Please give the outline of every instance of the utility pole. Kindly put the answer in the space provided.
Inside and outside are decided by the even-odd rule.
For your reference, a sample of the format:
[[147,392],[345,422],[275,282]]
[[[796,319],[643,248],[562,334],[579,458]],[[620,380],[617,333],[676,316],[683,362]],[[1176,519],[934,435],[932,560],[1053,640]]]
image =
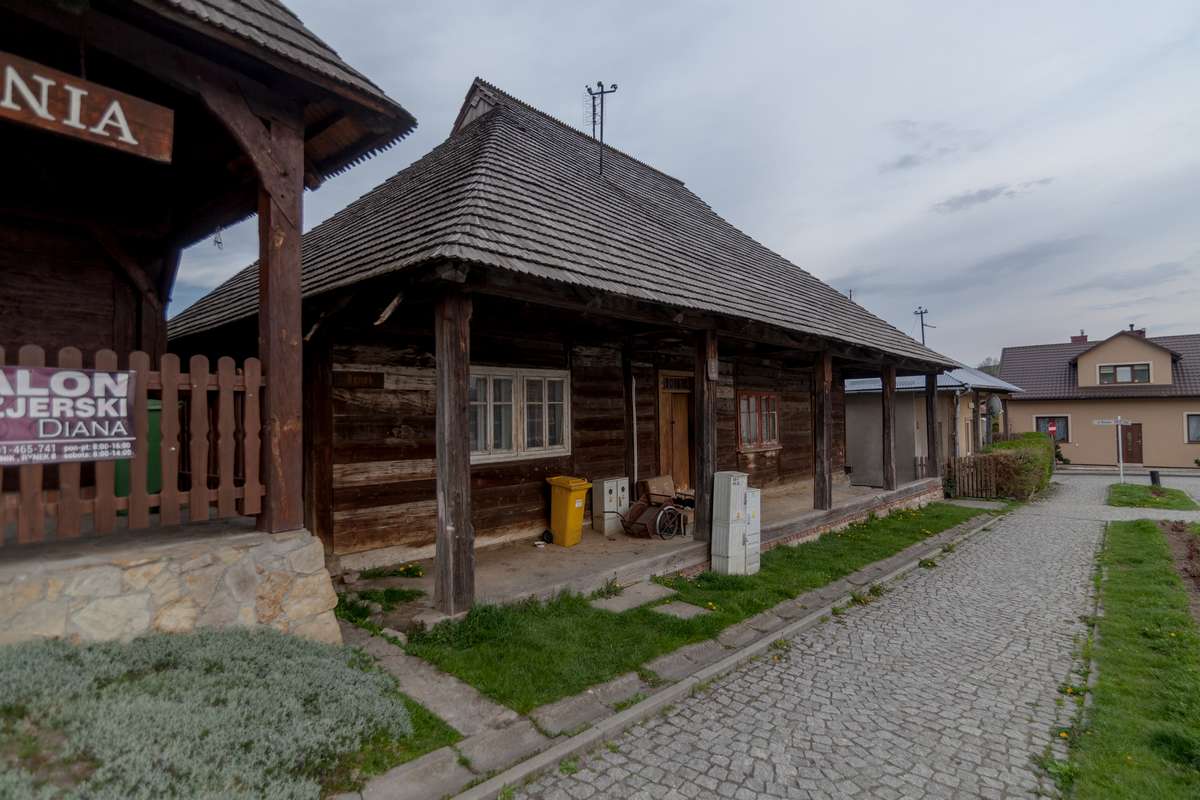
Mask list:
[[596,85],[598,89],[594,90],[590,87],[585,87],[588,93],[593,98],[593,136],[595,136],[595,98],[599,97],[599,136],[600,152],[599,171],[602,176],[603,172],[604,154],[604,136],[605,96],[614,93],[618,90],[618,86],[614,83],[610,89],[605,89],[604,85],[602,81],[598,81]]
[[921,344],[926,345],[925,328],[935,328],[938,327],[925,321],[926,314],[929,313],[927,309],[922,306],[918,306],[918,308],[913,312],[915,316],[918,316],[920,320]]

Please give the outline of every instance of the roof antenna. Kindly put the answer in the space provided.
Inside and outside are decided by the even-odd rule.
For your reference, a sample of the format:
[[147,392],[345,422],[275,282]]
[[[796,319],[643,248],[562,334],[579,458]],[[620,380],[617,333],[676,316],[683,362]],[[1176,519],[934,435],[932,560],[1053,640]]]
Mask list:
[[606,89],[602,81],[597,81],[597,89],[593,91],[592,87],[585,87],[592,99],[593,109],[592,125],[593,129],[593,139],[596,135],[596,99],[599,98],[599,137],[600,151],[599,170],[601,177],[603,173],[604,153],[604,116],[605,96],[616,92],[618,88],[617,84],[613,83],[610,89]]

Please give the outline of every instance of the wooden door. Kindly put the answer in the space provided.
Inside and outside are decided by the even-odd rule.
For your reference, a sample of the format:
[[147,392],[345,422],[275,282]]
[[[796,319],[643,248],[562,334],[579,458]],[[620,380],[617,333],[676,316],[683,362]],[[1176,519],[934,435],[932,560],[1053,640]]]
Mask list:
[[677,490],[690,490],[692,483],[692,395],[691,390],[692,378],[691,374],[662,371],[659,380],[660,395],[659,400],[659,438],[660,472],[671,476]]
[[1140,422],[1121,426],[1123,454],[1125,463],[1138,464],[1144,463],[1142,433],[1142,426]]

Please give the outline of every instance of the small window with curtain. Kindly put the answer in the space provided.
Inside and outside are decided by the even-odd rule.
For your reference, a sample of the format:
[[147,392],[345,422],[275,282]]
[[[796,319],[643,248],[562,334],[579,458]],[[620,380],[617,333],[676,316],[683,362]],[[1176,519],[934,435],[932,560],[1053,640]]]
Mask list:
[[479,367],[472,366],[468,388],[468,433],[472,463],[478,463],[565,455],[570,453],[569,373],[565,371]]
[[1069,418],[1066,416],[1035,416],[1035,427],[1038,432],[1049,434],[1058,442],[1064,442],[1069,441]]
[[1126,364],[1120,365],[1116,364],[1099,366],[1099,383],[1104,385],[1115,384],[1138,384],[1150,382],[1150,363],[1139,363],[1137,364]]
[[1200,413],[1188,413],[1185,420],[1186,426],[1186,439],[1187,443],[1200,444]]
[[777,394],[765,392],[738,392],[738,414],[739,450],[744,451],[779,448],[779,399]]

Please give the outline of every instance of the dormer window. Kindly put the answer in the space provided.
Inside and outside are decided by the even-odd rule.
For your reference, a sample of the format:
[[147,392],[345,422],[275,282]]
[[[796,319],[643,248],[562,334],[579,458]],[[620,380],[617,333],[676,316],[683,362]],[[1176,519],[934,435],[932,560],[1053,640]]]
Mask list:
[[1145,363],[1131,364],[1102,365],[1098,367],[1099,375],[1099,383],[1103,385],[1112,384],[1137,384],[1150,382],[1150,363]]

